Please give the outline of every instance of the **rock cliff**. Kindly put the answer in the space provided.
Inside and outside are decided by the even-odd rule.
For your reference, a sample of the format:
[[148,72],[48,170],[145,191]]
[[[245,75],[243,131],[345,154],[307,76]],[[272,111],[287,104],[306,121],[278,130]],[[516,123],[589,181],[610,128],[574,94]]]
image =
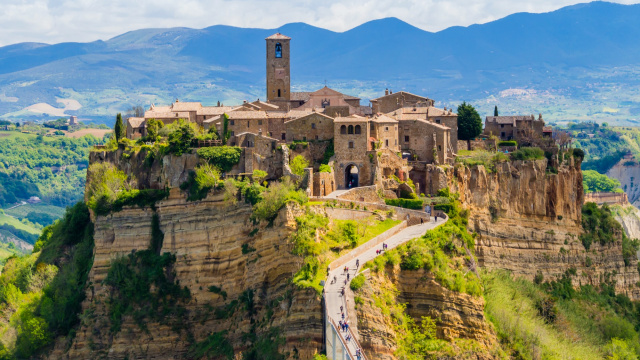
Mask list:
[[[437,338],[450,341],[450,348],[456,355],[448,358],[461,358],[492,359],[498,344],[494,330],[484,316],[484,300],[480,297],[474,297],[470,295],[449,290],[439,284],[431,273],[423,269],[416,271],[401,270],[398,266],[388,266],[385,271],[368,273],[366,285],[355,295],[362,297],[362,303],[357,307],[360,342],[369,358],[377,360],[395,360],[399,337],[403,335],[396,332],[406,330],[392,323],[399,322],[398,308],[390,303],[405,303],[405,312],[419,325],[423,316],[435,319],[437,327]],[[456,346],[456,340],[474,340],[477,345],[468,353]]]
[[[131,318],[124,318],[121,332],[110,333],[108,308],[106,302],[109,289],[102,284],[114,259],[137,250],[148,249],[151,239],[152,209],[131,208],[106,216],[95,217],[95,259],[90,275],[91,286],[84,304],[83,321],[70,348],[65,352],[60,344],[50,358],[86,359],[91,358],[134,358],[138,359],[189,358],[190,347],[215,332],[228,331],[226,336],[236,353],[244,351],[247,346],[242,334],[253,333],[260,334],[277,327],[287,344],[282,349],[290,355],[309,359],[322,348],[322,313],[320,299],[314,290],[294,288],[291,284],[290,278],[301,267],[302,259],[291,254],[290,233],[295,230],[295,208],[289,206],[281,210],[273,225],[255,224],[250,219],[251,207],[245,203],[226,204],[221,193],[212,195],[202,201],[188,203],[179,189],[172,189],[170,198],[157,204],[156,208],[164,238],[161,251],[176,254],[174,270],[181,286],[187,286],[191,293],[191,298],[185,305],[184,326],[189,329],[193,337],[174,331],[169,325],[160,323],[147,323],[147,332],[141,330]],[[253,290],[253,308],[256,314],[250,317],[241,305],[221,319],[215,312],[239,298],[248,289]],[[211,285],[225,291],[225,296],[209,291]]]
[[490,269],[507,269],[517,275],[532,280],[539,271],[546,280],[555,279],[571,267],[576,268],[578,276],[574,277],[574,284],[599,284],[609,273],[616,281],[616,290],[636,300],[640,299],[640,288],[636,285],[640,279],[637,269],[637,260],[625,267],[621,241],[603,246],[594,243],[587,252],[578,237],[583,231],[581,225],[581,210],[584,199],[580,164],[569,163],[559,167],[557,174],[547,172],[546,160],[525,161],[516,161],[497,164],[496,171],[490,173],[482,166],[448,168],[446,175],[450,189],[459,193],[464,207],[470,210],[469,228],[478,234],[476,241],[476,252],[480,265]]
[[606,175],[619,180],[623,189],[628,196],[629,202],[635,206],[640,208],[640,186],[638,186],[640,179],[640,163],[627,159],[623,159],[607,171]]

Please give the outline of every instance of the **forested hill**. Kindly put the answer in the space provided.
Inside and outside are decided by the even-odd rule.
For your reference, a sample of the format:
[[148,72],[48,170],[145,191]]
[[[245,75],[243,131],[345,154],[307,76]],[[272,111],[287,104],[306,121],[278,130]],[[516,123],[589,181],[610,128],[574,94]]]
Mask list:
[[[176,98],[213,103],[217,102],[232,103],[264,96],[264,38],[278,30],[292,37],[292,82],[296,90],[314,90],[327,80],[330,86],[367,99],[379,96],[386,87],[420,93],[436,99],[447,105],[457,105],[462,100],[475,100],[489,109],[498,102],[502,109],[528,113],[551,112],[547,118],[635,118],[640,112],[640,102],[630,94],[638,81],[640,50],[640,5],[624,5],[594,1],[542,14],[518,13],[487,24],[451,28],[435,33],[424,31],[395,18],[375,20],[341,33],[327,30],[301,23],[286,24],[276,29],[249,29],[218,25],[202,29],[177,28],[136,30],[108,40],[88,43],[34,44],[17,44],[0,48],[0,113],[13,119],[35,114],[24,109],[40,101],[59,108],[58,99],[72,99],[80,102],[80,110],[67,110],[68,114],[111,119],[112,114],[137,104],[166,103]],[[616,98],[603,94],[616,90]]]

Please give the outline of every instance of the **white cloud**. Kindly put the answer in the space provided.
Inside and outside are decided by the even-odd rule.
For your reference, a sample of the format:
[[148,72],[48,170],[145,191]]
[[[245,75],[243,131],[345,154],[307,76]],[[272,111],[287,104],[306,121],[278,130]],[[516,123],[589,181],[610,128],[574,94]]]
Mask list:
[[[273,28],[292,22],[302,22],[336,31],[344,31],[370,20],[394,16],[424,30],[437,31],[452,26],[463,26],[495,20],[516,12],[543,12],[552,11],[564,6],[575,4],[577,0],[370,0],[300,0],[294,1],[284,0],[104,0],[2,0],[2,10],[0,14],[0,46],[27,41],[53,43],[71,41],[87,42],[100,39],[105,40],[131,30],[152,27],[183,27],[200,28],[221,24],[244,27]],[[618,3],[632,3],[638,0],[619,0]]]

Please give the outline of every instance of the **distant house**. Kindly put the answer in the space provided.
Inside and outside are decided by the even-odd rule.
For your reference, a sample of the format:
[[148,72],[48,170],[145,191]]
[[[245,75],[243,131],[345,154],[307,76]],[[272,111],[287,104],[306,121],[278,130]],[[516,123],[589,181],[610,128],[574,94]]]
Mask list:
[[31,204],[35,204],[41,202],[41,200],[40,198],[36,196],[33,196],[31,197],[26,201]]

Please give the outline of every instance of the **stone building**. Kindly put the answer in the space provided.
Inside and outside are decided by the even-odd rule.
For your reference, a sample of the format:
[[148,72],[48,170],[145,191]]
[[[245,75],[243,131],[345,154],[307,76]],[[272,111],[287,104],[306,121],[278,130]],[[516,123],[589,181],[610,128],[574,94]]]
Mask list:
[[[458,136],[457,131],[457,114],[450,109],[441,109],[431,106],[426,107],[406,107],[395,110],[387,114],[389,116],[399,121],[401,124],[400,130],[401,132],[407,127],[405,122],[416,120],[424,120],[429,123],[443,125],[448,128],[450,133],[449,137],[450,141],[450,145],[454,154],[458,152],[457,145],[457,140]],[[406,143],[404,136],[413,136],[409,133],[400,133],[400,140],[401,144]],[[420,136],[424,135],[422,130],[419,134],[415,134],[414,136]]]
[[232,112],[239,107],[223,106],[210,106],[202,107],[196,111],[196,121],[199,125],[204,126],[204,121],[209,119],[216,118],[222,115],[222,114]]
[[382,114],[378,114],[370,120],[371,137],[370,140],[373,143],[371,149],[388,149],[394,152],[400,152],[398,126],[398,121]]
[[286,142],[316,140],[329,140],[333,138],[334,134],[334,120],[332,117],[316,112],[309,113],[310,114],[287,121],[284,123],[286,134]]
[[484,134],[488,136],[493,135],[497,136],[502,140],[517,140],[532,133],[542,137],[544,134],[545,123],[540,113],[538,119],[535,119],[534,115],[516,116],[486,116],[485,123]]
[[403,91],[395,93],[386,89],[384,96],[370,100],[373,113],[388,113],[401,108],[408,107],[414,107],[418,106],[423,107],[430,107],[434,106],[434,100],[428,99],[428,98],[416,95]]
[[126,130],[126,138],[135,140],[140,138],[146,136],[146,122],[145,118],[135,117],[130,117],[127,119]]
[[291,99],[290,84],[290,38],[279,33],[266,37],[266,80],[267,102],[286,108]]
[[[336,180],[337,188],[342,189],[372,184],[372,161],[369,156],[371,149],[369,119],[356,115],[352,115],[348,117],[339,117],[334,120],[334,148],[335,154],[334,171]],[[372,156],[376,156],[372,152]]]
[[360,114],[360,98],[344,94],[343,94],[326,86],[316,91],[308,93],[308,99],[297,109],[302,109],[325,108],[330,107],[336,109],[345,109],[349,112],[346,116],[353,114]]

